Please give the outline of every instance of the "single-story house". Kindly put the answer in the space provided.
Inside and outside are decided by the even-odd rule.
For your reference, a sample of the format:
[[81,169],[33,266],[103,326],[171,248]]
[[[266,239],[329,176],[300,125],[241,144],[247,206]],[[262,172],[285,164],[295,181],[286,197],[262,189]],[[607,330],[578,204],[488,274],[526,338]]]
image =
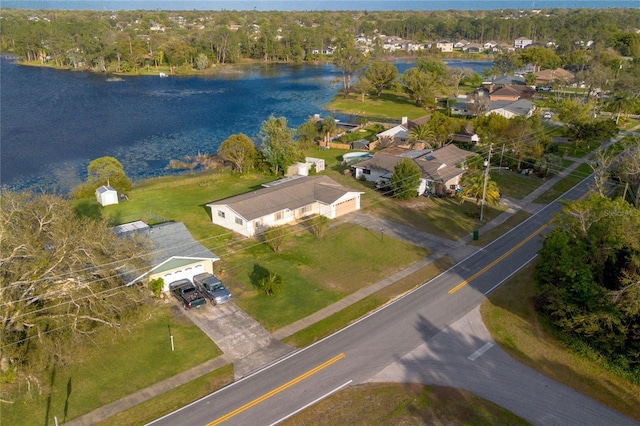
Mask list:
[[207,207],[211,208],[212,223],[249,237],[265,231],[268,227],[287,224],[297,221],[314,214],[322,215],[331,219],[360,209],[360,197],[364,192],[344,187],[325,175],[307,176],[301,176],[297,175],[263,185],[265,188],[233,197],[208,203]]
[[465,39],[461,39],[454,44],[454,48],[458,48],[459,49],[469,44],[471,42]]
[[368,181],[375,182],[377,186],[384,186],[385,181],[389,181],[397,163],[404,158],[411,158],[421,168],[421,180],[416,195],[421,195],[427,192],[435,193],[444,195],[456,190],[459,186],[459,180],[466,170],[464,166],[466,159],[477,154],[461,149],[451,144],[438,149],[415,150],[401,147],[393,147],[384,149],[375,153],[373,157],[352,166],[353,176],[358,179],[363,177]]
[[516,116],[524,116],[528,118],[531,117],[535,109],[535,105],[530,101],[526,99],[520,99],[514,102],[508,101],[491,101],[489,111],[484,115],[494,114],[498,114],[508,118],[512,118]]
[[536,92],[528,86],[522,85],[503,85],[501,86],[492,86],[489,95],[491,101],[496,101],[500,100],[505,101],[516,101],[523,98],[532,98]]
[[514,46],[516,49],[520,49],[524,48],[529,45],[533,44],[533,40],[530,39],[525,37],[520,37],[514,40]]
[[118,194],[116,190],[110,186],[104,185],[97,188],[95,192],[96,198],[99,204],[105,206],[114,204],[118,204]]
[[462,47],[462,51],[468,53],[479,53],[483,51],[484,49],[482,45],[475,43],[468,43]]
[[133,232],[147,234],[151,240],[153,248],[151,262],[151,268],[147,271],[131,280],[128,284],[133,284],[137,282],[147,282],[160,277],[165,281],[163,291],[169,291],[169,284],[180,279],[192,279],[195,275],[206,272],[213,273],[213,263],[221,259],[194,239],[183,223],[175,222],[169,222],[153,226],[149,226],[143,222],[138,221],[117,226],[112,229],[118,234],[125,236]]
[[575,75],[571,72],[560,68],[554,69],[548,69],[540,71],[535,73],[536,79],[536,84],[551,84],[557,82],[566,83],[574,79]]
[[404,123],[391,128],[384,131],[376,135],[382,146],[383,145],[398,145],[405,144],[409,138],[409,134],[408,123],[404,121]]

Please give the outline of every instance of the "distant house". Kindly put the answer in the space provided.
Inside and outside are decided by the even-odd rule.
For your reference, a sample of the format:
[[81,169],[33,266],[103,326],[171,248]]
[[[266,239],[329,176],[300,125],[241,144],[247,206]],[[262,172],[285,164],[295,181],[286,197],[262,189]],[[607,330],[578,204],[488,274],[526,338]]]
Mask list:
[[116,190],[110,186],[103,185],[96,189],[95,193],[98,203],[104,206],[115,204],[118,204],[118,194]]
[[212,223],[221,226],[245,236],[250,237],[263,232],[270,227],[292,223],[314,214],[318,214],[332,219],[360,209],[360,199],[362,192],[342,186],[327,176],[302,176],[299,175],[266,184],[262,189],[206,204],[211,209]]
[[533,45],[533,40],[530,39],[525,37],[520,37],[514,40],[514,47],[517,49],[522,49],[529,45]]
[[470,43],[471,42],[465,39],[461,39],[454,44],[454,48],[458,48],[458,49],[462,48]]
[[484,49],[482,45],[475,43],[469,43],[462,47],[462,51],[466,53],[479,53],[483,51]]
[[524,116],[528,118],[532,116],[536,106],[530,101],[526,99],[521,99],[514,102],[510,101],[492,101],[490,104],[490,110],[484,115],[496,114],[501,115],[507,118],[512,118],[518,116]]
[[501,86],[492,86],[489,95],[491,101],[510,101],[514,102],[520,99],[525,98],[532,98],[536,91],[527,86],[521,85],[503,85]]
[[150,268],[140,275],[133,275],[127,280],[129,285],[141,282],[147,282],[161,277],[164,282],[163,292],[169,291],[169,284],[180,279],[192,279],[195,275],[205,272],[213,273],[213,264],[220,259],[209,250],[195,240],[183,223],[171,222],[150,226],[143,222],[139,221],[116,226],[112,230],[119,235],[126,236],[135,233],[142,233],[148,235],[152,243],[151,262]]
[[483,48],[486,50],[493,50],[497,45],[498,47],[498,43],[494,41],[488,41],[483,44]]
[[446,40],[444,40],[436,43],[436,48],[440,50],[442,52],[453,52],[454,47],[454,43]]
[[535,73],[536,81],[537,84],[549,85],[555,83],[560,83],[565,84],[574,79],[575,75],[571,72],[561,68],[557,68],[552,70],[550,69],[540,71]]
[[448,145],[438,149],[417,150],[401,147],[393,147],[384,149],[375,153],[371,158],[356,164],[352,166],[352,173],[356,179],[364,178],[368,181],[375,182],[377,187],[382,187],[389,181],[396,165],[402,158],[409,158],[417,164],[421,171],[420,183],[416,191],[416,195],[421,195],[427,192],[444,195],[456,191],[459,187],[459,180],[466,170],[464,166],[466,159],[477,154],[463,150],[454,145]]

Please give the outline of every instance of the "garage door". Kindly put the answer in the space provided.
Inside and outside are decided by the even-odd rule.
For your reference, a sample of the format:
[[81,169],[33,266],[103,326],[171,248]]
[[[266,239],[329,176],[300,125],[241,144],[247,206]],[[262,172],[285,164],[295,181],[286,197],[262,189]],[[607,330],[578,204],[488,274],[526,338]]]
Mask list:
[[337,204],[336,205],[335,207],[336,217],[355,211],[356,207],[356,199],[354,198]]
[[172,271],[163,275],[163,278],[165,286],[165,291],[168,291],[170,283],[177,281],[181,279],[187,279],[192,280],[193,276],[205,272],[203,264],[198,264],[191,267],[186,267],[183,269]]

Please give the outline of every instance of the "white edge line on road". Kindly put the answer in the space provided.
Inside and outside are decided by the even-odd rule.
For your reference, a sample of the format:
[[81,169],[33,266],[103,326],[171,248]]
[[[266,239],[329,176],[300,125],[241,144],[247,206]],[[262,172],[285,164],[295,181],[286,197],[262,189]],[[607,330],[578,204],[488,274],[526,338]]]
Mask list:
[[522,269],[531,263],[538,255],[537,252],[536,254],[510,274],[490,289],[485,292],[484,294],[485,296],[501,285],[506,281],[510,279],[512,276],[516,274]]
[[480,348],[468,357],[469,360],[474,361],[481,356],[492,347],[495,345],[491,342],[487,342]]
[[349,381],[329,392],[325,394],[311,402],[302,407],[286,416],[269,425],[270,426],[274,426],[282,422],[304,410],[320,401],[325,398],[339,391],[343,388],[347,386],[353,382],[350,379]]

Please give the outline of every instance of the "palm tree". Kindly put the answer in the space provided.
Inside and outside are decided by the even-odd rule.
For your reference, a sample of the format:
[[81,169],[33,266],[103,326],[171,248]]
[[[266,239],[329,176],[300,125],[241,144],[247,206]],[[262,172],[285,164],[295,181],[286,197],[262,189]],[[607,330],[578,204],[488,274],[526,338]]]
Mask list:
[[429,127],[425,124],[421,124],[412,128],[409,133],[409,142],[412,147],[419,143],[424,143],[426,148],[433,148],[437,142],[435,132]]
[[485,202],[491,205],[497,205],[500,199],[500,193],[496,182],[491,179],[489,175],[486,184],[486,194],[485,191],[485,173],[474,173],[466,175],[462,180],[461,185],[462,190],[457,194],[461,198],[461,202],[468,198],[474,198],[478,206],[484,195]]
[[562,163],[562,159],[557,155],[551,153],[547,153],[542,156],[536,161],[535,165],[542,173],[544,178],[546,178],[549,172],[556,173],[560,171]]
[[614,113],[616,113],[616,124],[618,124],[621,114],[627,114],[633,108],[635,99],[628,93],[618,93],[614,98],[609,101],[609,105]]

